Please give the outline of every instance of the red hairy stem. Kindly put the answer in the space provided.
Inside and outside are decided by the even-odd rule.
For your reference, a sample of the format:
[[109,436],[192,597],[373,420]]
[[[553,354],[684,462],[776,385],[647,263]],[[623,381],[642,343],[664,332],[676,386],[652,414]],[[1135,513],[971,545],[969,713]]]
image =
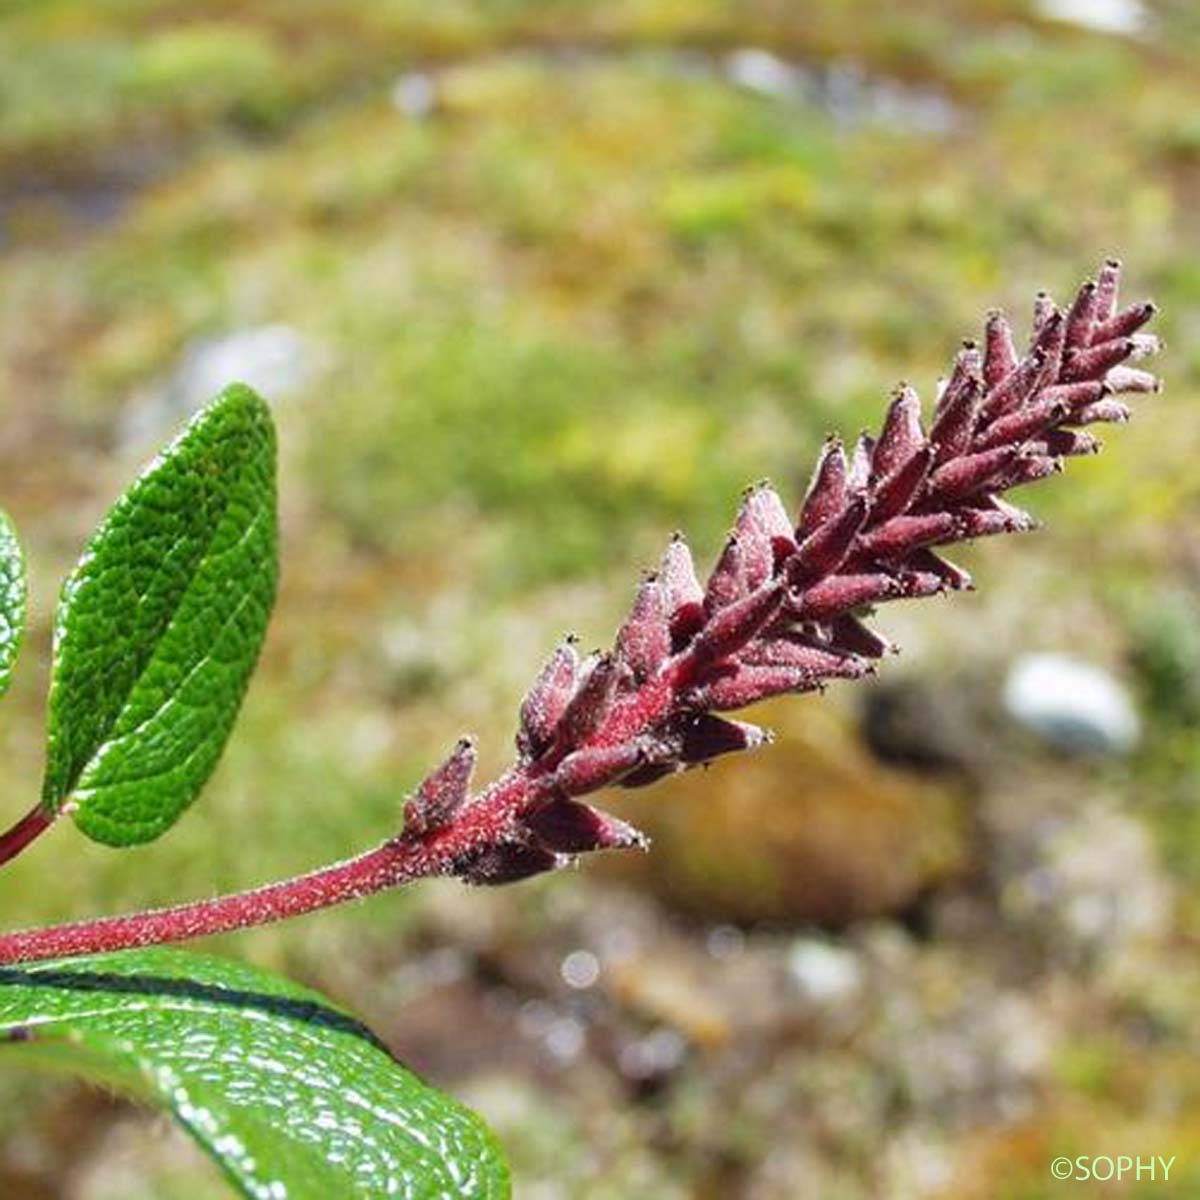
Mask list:
[[[775,491],[763,483],[747,491],[730,537],[704,585],[681,535],[671,540],[657,572],[645,575],[612,649],[581,662],[570,638],[552,655],[520,707],[516,762],[498,781],[473,795],[474,742],[463,738],[405,802],[403,832],[367,853],[290,880],[237,894],[159,910],[0,936],[0,963],[37,960],[190,939],[285,919],[428,877],[453,876],[472,884],[500,885],[564,866],[578,853],[645,846],[639,832],[579,799],[608,786],[636,787],[770,740],[764,730],[716,715],[780,694],[819,690],[827,680],[861,678],[892,646],[861,620],[870,605],[974,587],[968,573],[941,556],[946,546],[981,536],[1031,530],[1036,521],[1003,498],[1006,490],[1060,473],[1065,459],[1100,448],[1082,425],[1126,420],[1130,410],[1111,396],[1153,394],[1158,379],[1127,364],[1155,352],[1158,339],[1136,332],[1156,311],[1146,304],[1117,309],[1119,266],[1110,260],[1064,310],[1040,292],[1029,351],[1019,357],[1007,318],[993,311],[982,344],[964,343],[927,428],[918,392],[904,384],[894,395],[878,438],[864,432],[848,460],[840,440],[827,439],[803,505],[793,520]],[[0,841],[0,856],[14,854],[50,822],[38,809]]]

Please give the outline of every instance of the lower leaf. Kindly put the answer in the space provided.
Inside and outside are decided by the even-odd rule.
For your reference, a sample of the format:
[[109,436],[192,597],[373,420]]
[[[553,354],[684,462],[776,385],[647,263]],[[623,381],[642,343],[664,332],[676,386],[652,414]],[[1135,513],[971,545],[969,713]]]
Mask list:
[[342,1197],[403,1197],[410,1200],[509,1200],[508,1170],[492,1134],[476,1115],[427,1085],[399,1064],[365,1026],[309,989],[240,964],[165,948],[45,963],[30,968],[0,968],[0,1032],[8,1055],[49,1058],[90,1077],[163,1104],[217,1163],[243,1196],[270,1200],[331,1200]]

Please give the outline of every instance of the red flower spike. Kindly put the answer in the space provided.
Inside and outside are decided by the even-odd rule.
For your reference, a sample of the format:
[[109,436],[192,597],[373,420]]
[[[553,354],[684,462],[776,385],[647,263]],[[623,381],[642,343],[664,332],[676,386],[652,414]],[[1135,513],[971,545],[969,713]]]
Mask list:
[[1117,338],[1083,349],[1072,351],[1067,355],[1062,374],[1063,381],[1068,382],[1101,378],[1112,368],[1124,363],[1135,351],[1138,345],[1130,338]]
[[579,671],[579,660],[575,650],[573,637],[568,637],[556,650],[547,662],[521,705],[517,741],[518,749],[524,757],[537,757],[552,742],[555,730],[575,690]]
[[778,611],[783,599],[784,587],[782,581],[774,580],[716,613],[697,634],[690,647],[690,654],[695,662],[709,662],[736,654]]
[[1033,529],[1037,522],[1002,498],[1005,490],[1059,471],[1065,456],[1095,448],[1094,438],[1074,428],[1089,421],[1124,419],[1129,411],[1109,393],[1156,391],[1158,380],[1125,360],[1158,350],[1158,340],[1138,331],[1153,310],[1144,305],[1116,312],[1117,269],[1109,264],[1062,316],[1047,295],[1038,298],[1032,351],[1013,366],[1012,335],[995,315],[986,330],[987,354],[965,347],[936,406],[934,467],[928,469],[915,394],[905,389],[894,399],[878,443],[864,434],[849,465],[839,442],[827,441],[793,538],[777,496],[764,487],[749,492],[738,519],[738,534],[703,592],[681,538],[669,546],[659,577],[658,611],[652,581],[640,592],[612,653],[600,656],[580,680],[573,648],[560,648],[521,707],[520,758],[489,787],[467,799],[474,749],[463,743],[408,802],[404,832],[356,858],[265,888],[157,912],[0,936],[0,963],[47,959],[212,934],[322,907],[429,876],[454,874],[476,883],[503,883],[555,868],[569,861],[554,849],[634,844],[637,835],[571,797],[607,785],[642,787],[709,757],[751,747],[762,735],[714,715],[782,693],[814,690],[823,678],[864,675],[888,644],[853,615],[854,610],[893,599],[927,596],[968,587],[970,577],[931,549],[977,537]]
[[930,496],[940,504],[962,499],[985,487],[1009,467],[1020,452],[1020,446],[1007,445],[993,448],[959,458],[938,468],[930,479],[928,489]]
[[983,365],[983,377],[987,388],[995,387],[1016,367],[1018,359],[1014,345],[1011,328],[1005,315],[999,310],[993,310],[988,317],[985,328],[985,347]]
[[647,849],[650,843],[645,835],[629,824],[589,805],[570,800],[555,800],[529,814],[523,823],[536,842],[546,851],[573,854],[602,850]]
[[903,383],[895,394],[887,412],[881,432],[872,452],[871,478],[875,480],[884,478],[909,459],[925,444],[925,438],[921,423],[921,403],[917,391]]
[[556,731],[558,743],[567,750],[578,747],[599,727],[611,710],[626,669],[610,652],[597,656],[568,703]]
[[421,783],[415,793],[409,797],[404,806],[404,832],[419,835],[443,828],[455,818],[469,797],[469,785],[478,757],[473,738],[461,738],[445,760]]
[[1121,266],[1118,260],[1108,259],[1102,266],[1097,277],[1095,320],[1096,324],[1093,329],[1093,340],[1104,340],[1108,337],[1121,335],[1116,333],[1111,334],[1099,332],[1113,316],[1116,310],[1119,292]]
[[867,519],[869,500],[861,494],[852,498],[838,515],[828,521],[805,540],[787,564],[787,576],[791,585],[800,586],[833,572],[844,562],[855,539]]
[[852,614],[845,614],[834,619],[830,627],[830,643],[833,648],[858,656],[876,659],[899,651],[895,645],[867,626]]
[[646,756],[640,742],[633,741],[611,746],[586,747],[567,755],[558,766],[553,776],[555,788],[565,796],[579,796],[598,790],[615,782],[644,763]]
[[671,653],[671,634],[663,588],[656,575],[645,578],[638,590],[631,612],[617,634],[616,651],[618,658],[629,667],[636,683],[641,683],[656,673]]
[[519,843],[509,843],[489,847],[460,865],[456,873],[468,884],[480,886],[498,886],[520,881],[567,865],[569,859],[538,846]]
[[747,593],[744,554],[738,537],[732,534],[726,542],[721,555],[708,580],[704,595],[704,611],[709,616],[726,606],[744,597]]
[[839,438],[831,437],[825,441],[806,496],[796,531],[797,538],[803,540],[842,510],[848,500],[847,485],[849,469],[843,445]]
[[872,524],[878,524],[906,510],[919,492],[928,475],[938,449],[930,443],[918,450],[875,486],[871,495],[870,510]]
[[1097,324],[1093,332],[1093,342],[1098,344],[1106,341],[1134,335],[1157,314],[1157,307],[1151,301],[1130,306]]
[[1071,349],[1085,348],[1091,344],[1097,306],[1097,284],[1092,281],[1086,281],[1079,290],[1068,312],[1066,323],[1066,345]]

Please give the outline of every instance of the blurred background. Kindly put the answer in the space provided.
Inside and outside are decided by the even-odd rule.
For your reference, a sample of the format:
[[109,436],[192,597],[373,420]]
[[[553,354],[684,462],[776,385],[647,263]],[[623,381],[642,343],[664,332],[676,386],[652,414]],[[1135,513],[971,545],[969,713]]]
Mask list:
[[[403,795],[463,730],[480,733],[486,773],[504,766],[522,689],[565,629],[602,645],[673,528],[710,559],[732,518],[741,486],[765,476],[798,499],[823,433],[877,423],[889,387],[909,377],[928,395],[957,344],[998,303],[1024,322],[1037,287],[1064,297],[1108,254],[1125,259],[1128,295],[1160,302],[1166,388],[1106,450],[1025,498],[1049,529],[968,551],[979,593],[883,610],[876,623],[905,647],[877,681],[768,708],[775,747],[612,805],[654,835],[654,851],[493,893],[437,883],[208,946],[294,975],[357,1009],[414,1068],[483,1112],[509,1148],[520,1200],[950,1200],[1023,1200],[1077,1193],[1145,1198],[1200,1193],[1200,540],[1200,11],[1187,0],[809,0],[258,0],[0,0],[0,494],[25,537],[32,567],[33,631],[0,727],[3,823],[28,808],[41,775],[43,698],[55,590],[91,528],[144,459],[225,381],[247,379],[272,400],[282,439],[283,588],[262,663],[225,761],[197,808],[160,844],[115,854],[62,827],[4,872],[0,892],[7,926],[130,909],[250,885],[358,851],[396,829]],[[0,1070],[0,1195],[25,1200],[212,1200],[226,1193],[215,1172],[164,1119],[77,1084]],[[1176,1155],[1170,1184],[1059,1185],[1048,1168],[1055,1155]]]

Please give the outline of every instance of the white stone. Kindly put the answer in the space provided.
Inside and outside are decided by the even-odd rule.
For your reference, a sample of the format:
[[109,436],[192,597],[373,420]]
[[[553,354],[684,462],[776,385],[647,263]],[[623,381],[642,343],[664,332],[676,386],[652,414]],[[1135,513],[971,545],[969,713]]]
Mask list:
[[1032,654],[1020,657],[1010,669],[1004,687],[1004,707],[1015,720],[1061,750],[1082,754],[1124,754],[1136,746],[1140,733],[1140,721],[1128,692],[1110,674],[1094,665],[1060,654]]
[[808,999],[821,1005],[832,1005],[849,1001],[859,992],[863,982],[862,970],[858,957],[854,952],[817,938],[800,938],[793,942],[788,954],[788,970],[794,980]]
[[1131,35],[1139,33],[1145,28],[1147,15],[1145,7],[1139,0],[1038,0],[1037,7],[1041,15],[1048,18],[1072,23],[1102,32]]

